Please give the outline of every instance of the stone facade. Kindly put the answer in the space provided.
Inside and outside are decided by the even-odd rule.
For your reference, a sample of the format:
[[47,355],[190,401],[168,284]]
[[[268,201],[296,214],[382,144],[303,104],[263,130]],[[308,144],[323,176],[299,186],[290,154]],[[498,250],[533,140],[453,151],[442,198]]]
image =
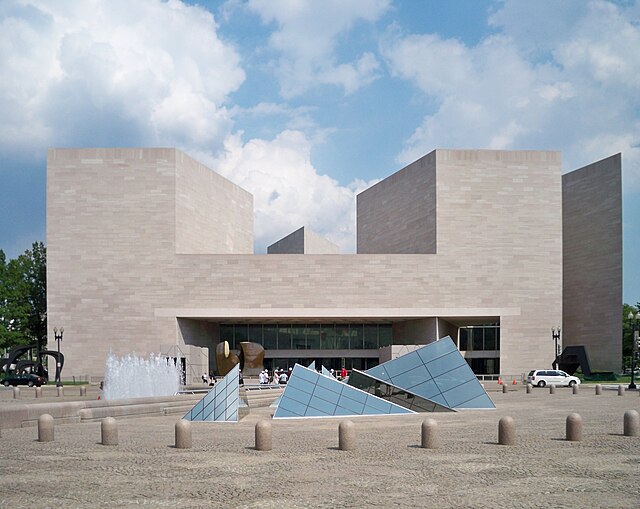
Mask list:
[[267,247],[267,254],[339,254],[339,246],[333,243],[307,228],[302,227]]
[[361,254],[398,254],[402,253],[419,254],[436,254],[437,217],[436,212],[436,150],[357,195],[357,252]]
[[564,346],[581,345],[586,346],[590,361],[597,369],[619,371],[621,367],[622,349],[622,273],[621,154],[618,154],[563,175],[563,310],[562,337]]
[[[47,192],[48,298],[50,327],[64,325],[65,376],[86,374],[101,376],[109,348],[121,355],[133,350],[141,354],[187,345],[210,348],[209,359],[219,338],[218,322],[382,321],[392,322],[399,341],[424,344],[446,334],[455,336],[459,325],[499,321],[501,327],[500,372],[511,375],[551,364],[553,355],[550,327],[562,321],[562,197],[560,153],[554,152],[471,150],[437,150],[358,196],[358,255],[298,254],[250,255],[252,196],[175,149],[56,149],[49,151]],[[421,337],[406,338],[411,330]]]

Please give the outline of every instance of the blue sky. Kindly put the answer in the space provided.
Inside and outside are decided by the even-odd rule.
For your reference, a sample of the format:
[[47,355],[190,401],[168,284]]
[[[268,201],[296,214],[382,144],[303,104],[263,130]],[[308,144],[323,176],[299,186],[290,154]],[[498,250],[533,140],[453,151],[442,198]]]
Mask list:
[[640,1],[567,0],[505,1],[473,0],[236,0],[191,2],[146,0],[126,1],[0,0],[0,248],[13,258],[45,235],[46,147],[177,146],[254,194],[256,252],[304,224],[338,243],[344,252],[354,252],[354,194],[435,148],[561,149],[565,172],[621,151],[623,155],[624,301],[634,303],[640,300],[640,95]]

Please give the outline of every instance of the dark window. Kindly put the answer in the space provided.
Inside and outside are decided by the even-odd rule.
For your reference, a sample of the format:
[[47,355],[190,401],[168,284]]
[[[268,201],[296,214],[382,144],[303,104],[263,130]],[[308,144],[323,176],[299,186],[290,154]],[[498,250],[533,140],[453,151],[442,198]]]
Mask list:
[[278,330],[277,326],[269,325],[264,325],[263,332],[263,344],[265,349],[277,349],[277,344]]
[[332,325],[321,325],[321,330],[320,349],[336,349],[335,327],[332,323]]
[[335,331],[336,335],[336,349],[349,349],[349,325],[336,325]]
[[490,327],[484,328],[484,350],[496,350],[496,328]]
[[460,328],[460,349],[461,351],[465,351],[469,349],[468,347],[468,343],[469,329],[464,328]]
[[306,341],[307,349],[320,349],[320,334],[321,332],[320,325],[307,325],[306,330]]
[[380,324],[378,328],[379,346],[380,347],[388,346],[392,344],[392,328],[391,324]]
[[248,325],[248,341],[260,344],[263,344],[262,331],[262,325]]
[[378,349],[378,326],[376,325],[364,324],[364,349]]
[[363,349],[363,325],[359,324],[351,324],[349,333],[350,337],[350,341],[349,345],[350,349]]
[[306,349],[306,341],[305,326],[303,325],[301,326],[296,326],[291,328],[291,332],[292,346],[293,349]]
[[233,349],[239,349],[239,343],[241,342],[248,341],[248,326],[245,324],[236,324],[234,327],[234,342]]
[[278,329],[278,349],[287,349],[287,350],[292,348],[291,337],[291,328],[285,325],[281,325]]
[[483,341],[484,328],[472,328],[473,346],[473,351],[479,351],[484,350]]

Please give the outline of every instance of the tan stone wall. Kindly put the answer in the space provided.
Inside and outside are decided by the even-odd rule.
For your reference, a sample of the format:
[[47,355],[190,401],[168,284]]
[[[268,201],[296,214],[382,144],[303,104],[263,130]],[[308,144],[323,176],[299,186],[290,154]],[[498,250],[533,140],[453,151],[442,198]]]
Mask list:
[[305,250],[305,230],[303,226],[297,230],[289,234],[267,247],[267,254],[304,254]]
[[[53,337],[53,326],[64,326],[65,332],[61,349],[65,356],[64,376],[103,373],[106,356],[110,349],[120,356],[134,351],[141,355],[160,352],[160,345],[178,344],[180,339],[175,318],[155,317],[155,308],[175,304],[176,203],[186,200],[186,190],[201,186],[209,193],[210,201],[221,203],[228,211],[238,207],[245,213],[233,213],[243,227],[247,225],[246,215],[251,206],[250,195],[219,176],[210,179],[202,173],[206,169],[174,149],[51,149],[48,154],[47,171],[47,258],[49,336]],[[201,242],[205,218],[212,225],[210,238],[220,234],[221,228],[216,229],[217,218],[210,207],[207,216],[193,222],[198,226],[186,229],[196,238],[189,249],[212,245],[210,241]],[[183,197],[176,200],[178,180]],[[197,201],[202,198],[202,192],[194,192]],[[237,234],[246,243],[246,232]],[[185,176],[193,175],[193,182],[189,183]],[[242,203],[233,205],[235,198]]]
[[176,253],[217,254],[253,254],[253,195],[199,163],[180,151],[176,151],[176,197],[175,201],[176,219],[175,231],[176,239]]
[[339,246],[333,243],[309,229],[310,228],[302,227],[267,247],[267,254],[339,254]]
[[339,254],[340,251],[339,246],[311,230],[305,227],[304,232],[304,250],[305,254]]
[[103,373],[106,356],[110,349],[120,355],[134,351],[143,355],[158,351],[159,343],[175,343],[175,320],[154,317],[154,310],[159,304],[172,302],[175,235],[175,207],[172,202],[175,192],[175,149],[53,149],[48,152],[47,173],[47,256],[49,338],[53,336],[53,326],[63,326],[65,331],[61,349],[65,356],[64,376]]
[[[232,316],[243,319],[264,315],[285,319],[297,313],[317,320],[332,316],[423,319],[438,316],[500,316],[502,328],[501,364],[504,373],[517,373],[549,364],[554,350],[548,329],[561,320],[561,260],[560,157],[556,152],[435,151],[394,176],[396,190],[421,188],[423,202],[414,204],[418,240],[409,246],[420,253],[435,249],[436,227],[428,222],[437,215],[438,254],[279,255],[221,254],[176,254],[177,215],[191,213],[177,210],[186,204],[194,182],[202,182],[201,168],[186,164],[176,170],[176,151],[160,149],[112,151],[109,159],[98,150],[51,151],[48,164],[48,240],[50,248],[50,325],[65,325],[63,349],[69,360],[67,373],[101,373],[110,344],[118,353],[158,351],[158,345],[184,343],[185,329],[179,330],[176,317],[206,318]],[[193,252],[216,246],[185,238],[179,242]],[[190,327],[192,337],[204,342],[207,334]],[[190,229],[190,235],[201,235],[201,226]],[[228,192],[211,199],[228,199]],[[410,229],[401,233],[410,238]]]
[[388,254],[411,253],[429,254],[436,253],[436,180],[435,151],[425,156],[359,194],[357,198],[357,252],[361,254]]
[[592,369],[619,371],[621,367],[622,349],[622,264],[621,153],[563,175],[563,195],[564,293],[563,297],[564,317],[562,331],[563,346],[586,345]]
[[451,280],[446,302],[454,302],[462,297],[461,292],[481,306],[486,306],[491,302],[507,307],[509,303],[521,307],[521,315],[501,318],[501,371],[512,375],[529,370],[533,366],[550,366],[553,359],[553,345],[550,338],[550,327],[560,322],[562,315],[562,236],[561,157],[559,152],[531,151],[457,150],[437,150],[438,256],[447,260]]

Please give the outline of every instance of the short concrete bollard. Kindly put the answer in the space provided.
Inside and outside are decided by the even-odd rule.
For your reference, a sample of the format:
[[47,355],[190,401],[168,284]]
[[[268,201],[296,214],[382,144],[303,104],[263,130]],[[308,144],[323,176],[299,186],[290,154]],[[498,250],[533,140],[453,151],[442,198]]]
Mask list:
[[20,399],[20,388],[18,387],[13,387],[13,399]]
[[512,417],[508,416],[504,416],[499,420],[498,433],[498,443],[501,445],[515,445],[515,423]]
[[601,395],[602,393],[602,385],[600,384],[596,384],[595,387],[595,395]]
[[57,388],[57,397],[63,397],[64,395],[64,388],[60,386],[58,387]]
[[80,396],[82,397],[86,396],[86,387],[84,386],[80,386]]
[[533,387],[532,384],[528,383],[526,386],[526,393],[529,394],[530,394]]
[[339,423],[339,450],[348,451],[355,450],[356,446],[356,438],[355,427],[353,422],[349,420],[346,420]]
[[175,428],[175,447],[179,449],[188,449],[192,447],[192,435],[191,422],[183,419],[176,423]]
[[623,385],[619,385],[618,388],[618,396],[624,396],[624,387]]
[[579,387],[576,383],[572,388],[572,394],[575,395],[579,394]]
[[434,419],[428,418],[423,421],[421,428],[421,448],[434,449],[438,448],[437,439],[437,423]]
[[555,390],[556,388],[554,384],[551,384],[549,388],[549,393],[551,394],[555,394]]
[[625,412],[624,417],[624,436],[640,436],[640,414],[635,410],[630,410]]
[[272,425],[270,421],[266,420],[262,420],[257,422],[255,426],[255,449],[259,451],[268,451],[272,450]]
[[35,390],[35,397],[37,398],[41,398],[42,396],[42,388],[40,387],[36,387]]
[[102,420],[101,425],[101,441],[102,445],[118,445],[118,426],[116,420],[112,417],[107,417]]
[[572,413],[567,416],[566,423],[566,441],[582,441],[582,417],[576,413]]
[[502,387],[502,392],[503,394],[507,393],[507,388],[506,384],[503,384]]
[[41,414],[38,419],[38,442],[50,442],[54,441],[54,420],[52,416],[48,414]]

